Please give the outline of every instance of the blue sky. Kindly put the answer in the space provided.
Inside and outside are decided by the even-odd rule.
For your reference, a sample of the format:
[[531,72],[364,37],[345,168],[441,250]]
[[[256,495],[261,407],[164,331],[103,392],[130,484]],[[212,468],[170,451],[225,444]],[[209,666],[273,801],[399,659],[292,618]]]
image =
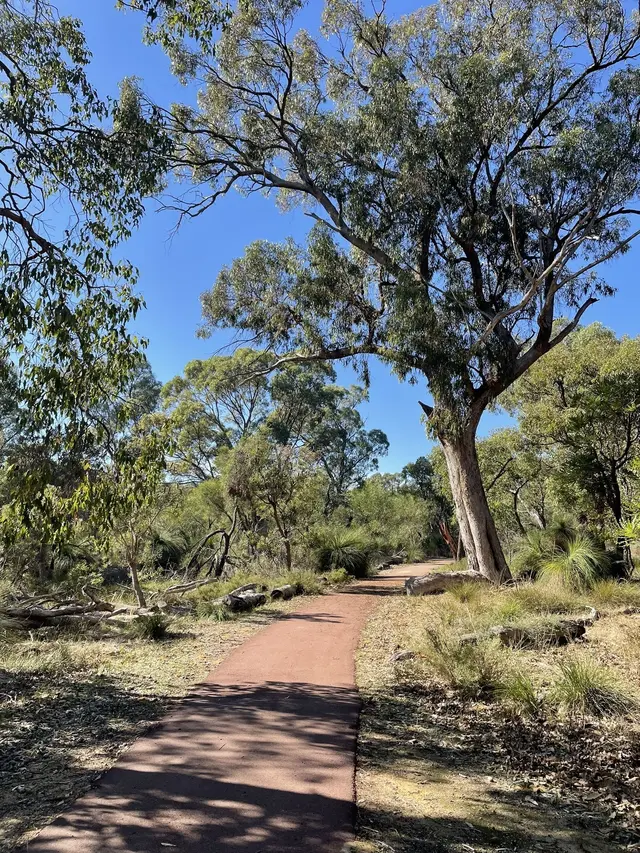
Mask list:
[[[287,236],[301,237],[308,226],[300,211],[281,215],[270,200],[257,195],[246,199],[233,192],[201,218],[188,222],[175,234],[175,214],[155,212],[153,204],[139,231],[126,246],[125,254],[140,269],[140,288],[148,306],[136,322],[136,332],[149,339],[148,355],[157,377],[164,382],[180,372],[187,361],[212,355],[227,341],[225,335],[201,341],[195,334],[200,318],[199,294],[211,286],[220,268],[241,254],[246,245],[256,239],[279,240]],[[160,49],[141,44],[142,17],[115,11],[114,0],[57,0],[59,12],[81,18],[92,55],[91,79],[102,94],[117,95],[118,80],[133,75],[141,78],[145,89],[153,99],[164,104],[185,99],[185,91],[169,73],[168,63]],[[420,422],[417,400],[427,396],[423,387],[400,383],[385,366],[372,363],[370,399],[362,408],[369,428],[382,428],[390,439],[390,454],[381,464],[381,470],[396,471],[430,449]],[[624,257],[608,265],[605,271],[609,282],[619,290],[615,296],[592,307],[584,321],[598,320],[622,334],[640,334],[640,296],[638,288],[639,243]],[[506,423],[506,416],[486,414],[480,428],[481,435]],[[403,12],[414,5],[406,0],[390,0],[387,10]],[[342,371],[339,380],[346,384],[354,381],[349,371]]]

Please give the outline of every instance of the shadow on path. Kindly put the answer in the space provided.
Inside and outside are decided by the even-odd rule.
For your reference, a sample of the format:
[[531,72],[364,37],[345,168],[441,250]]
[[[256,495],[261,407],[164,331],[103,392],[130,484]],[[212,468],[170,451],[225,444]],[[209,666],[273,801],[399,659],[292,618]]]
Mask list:
[[[360,699],[354,689],[300,683],[270,682],[265,684],[203,685],[187,699],[184,706],[149,736],[140,740],[119,764],[105,774],[95,790],[76,802],[72,812],[61,817],[27,847],[33,853],[91,853],[117,851],[168,853],[173,845],[182,853],[283,853],[287,851],[338,851],[351,835],[354,805],[338,784],[333,795],[333,776],[351,762]],[[278,787],[284,779],[288,789]]]

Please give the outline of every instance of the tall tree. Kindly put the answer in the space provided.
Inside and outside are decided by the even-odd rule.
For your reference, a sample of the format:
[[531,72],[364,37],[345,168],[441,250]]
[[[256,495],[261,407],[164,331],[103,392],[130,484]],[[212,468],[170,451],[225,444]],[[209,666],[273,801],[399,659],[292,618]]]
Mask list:
[[333,386],[329,392],[327,401],[319,412],[319,418],[308,434],[307,446],[316,455],[327,477],[328,487],[325,502],[325,513],[329,513],[344,502],[350,489],[363,483],[367,476],[378,468],[379,458],[388,454],[389,442],[385,433],[378,429],[367,430],[357,406],[366,398],[365,390],[355,387],[348,389]]
[[[172,108],[177,172],[192,176],[195,193],[177,204],[184,216],[200,215],[232,188],[277,195],[282,206],[300,203],[315,222],[306,245],[257,243],[220,275],[214,289],[202,298],[207,327],[235,327],[279,355],[276,365],[298,360],[347,360],[364,370],[370,355],[387,362],[400,377],[426,378],[434,403],[423,408],[445,454],[458,521],[470,567],[498,582],[509,574],[481,480],[474,440],[481,414],[505,389],[573,330],[589,306],[612,289],[595,274],[599,265],[623,251],[639,231],[632,229],[640,180],[640,73],[636,65],[640,36],[639,21],[618,2],[534,0],[444,0],[394,21],[354,0],[327,0],[320,39],[297,27],[298,1],[247,0],[238,7],[217,45],[172,45],[175,69],[184,79],[204,83],[198,106],[183,105]],[[560,306],[571,318],[560,328],[553,321]]]

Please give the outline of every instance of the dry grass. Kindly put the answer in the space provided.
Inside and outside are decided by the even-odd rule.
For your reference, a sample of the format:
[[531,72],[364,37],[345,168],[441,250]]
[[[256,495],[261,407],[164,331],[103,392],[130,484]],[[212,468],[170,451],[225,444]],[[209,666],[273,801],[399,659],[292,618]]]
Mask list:
[[[432,851],[496,853],[500,850],[541,850],[596,853],[612,853],[640,841],[632,828],[640,809],[640,789],[633,774],[640,748],[640,731],[632,715],[640,679],[640,616],[622,614],[621,607],[634,607],[639,595],[637,585],[601,583],[589,592],[575,592],[549,584],[522,585],[503,590],[467,586],[437,597],[386,599],[378,609],[364,633],[358,655],[358,682],[365,700],[361,724],[358,773],[359,835],[353,853],[418,853]],[[571,615],[583,614],[587,606],[595,606],[603,615],[587,633],[587,641],[563,648],[550,647],[529,651],[500,648],[495,641],[460,647],[459,637],[497,624],[540,625]],[[402,650],[414,653],[400,662],[391,662],[395,653]],[[586,677],[572,678],[575,669]]]

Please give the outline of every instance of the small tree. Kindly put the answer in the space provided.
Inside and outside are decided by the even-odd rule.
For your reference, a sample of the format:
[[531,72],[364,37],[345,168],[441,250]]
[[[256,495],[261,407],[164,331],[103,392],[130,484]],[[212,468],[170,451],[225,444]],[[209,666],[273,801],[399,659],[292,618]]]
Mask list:
[[[445,454],[459,526],[470,566],[497,582],[510,575],[483,488],[474,439],[482,413],[504,390],[574,329],[589,306],[612,290],[595,273],[599,265],[623,251],[638,232],[631,228],[640,183],[640,76],[635,63],[640,37],[639,23],[618,2],[521,0],[446,0],[393,21],[357,2],[326,2],[320,40],[295,27],[301,3],[248,0],[240,5],[216,46],[171,43],[175,70],[185,79],[205,80],[198,107],[178,106],[172,110],[177,171],[194,178],[196,192],[177,205],[185,215],[199,215],[235,186],[246,192],[276,193],[282,206],[300,203],[315,222],[306,245],[257,243],[221,274],[214,288],[202,298],[207,327],[235,327],[280,355],[275,366],[298,360],[348,360],[365,371],[368,356],[381,358],[401,377],[426,378],[434,403],[423,408]],[[553,323],[560,306],[571,317],[561,328]]]
[[[617,339],[614,333],[596,323],[574,333],[551,354],[532,369],[510,389],[504,402],[518,414],[522,431],[531,443],[543,449],[554,450],[562,456],[559,479],[579,489],[588,505],[600,516],[607,514],[619,531],[631,517],[629,501],[636,478],[631,465],[640,452],[640,338]],[[617,542],[630,568],[630,553],[623,537]]]
[[225,474],[226,485],[230,495],[240,503],[259,504],[265,507],[271,516],[284,549],[286,567],[291,570],[293,560],[292,541],[301,507],[301,499],[307,486],[313,479],[316,472],[315,461],[306,449],[273,441],[265,431],[259,431],[239,444],[230,456]]

